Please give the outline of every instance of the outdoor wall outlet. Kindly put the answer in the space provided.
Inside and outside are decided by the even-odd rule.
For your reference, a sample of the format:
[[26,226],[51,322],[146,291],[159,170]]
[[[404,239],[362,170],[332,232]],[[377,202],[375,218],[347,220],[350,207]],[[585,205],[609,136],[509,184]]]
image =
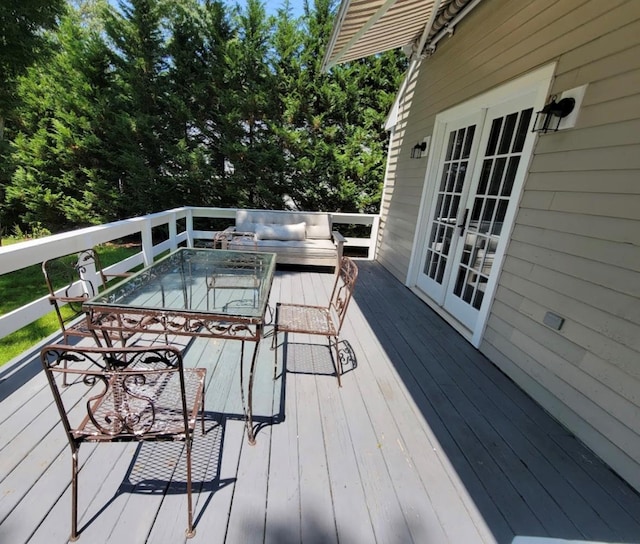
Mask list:
[[547,312],[543,319],[543,323],[551,328],[555,330],[560,330],[564,322],[564,318],[558,315],[551,312]]

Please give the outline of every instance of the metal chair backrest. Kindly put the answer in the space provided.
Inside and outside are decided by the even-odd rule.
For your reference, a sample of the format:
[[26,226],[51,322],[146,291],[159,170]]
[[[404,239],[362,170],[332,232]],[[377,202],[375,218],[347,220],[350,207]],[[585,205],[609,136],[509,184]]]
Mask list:
[[331,313],[334,317],[336,324],[336,329],[340,333],[348,307],[352,297],[358,275],[358,270],[357,266],[351,258],[342,256],[339,269],[336,274],[336,279],[333,288],[329,306]]
[[206,370],[202,368],[184,368],[180,351],[170,346],[116,348],[80,347],[58,344],[44,347],[41,351],[41,361],[55,400],[72,452],[72,496],[71,541],[78,540],[78,483],[79,469],[78,450],[83,442],[171,441],[184,441],[186,454],[188,526],[187,538],[194,535],[191,469],[191,449],[193,436],[199,412],[204,434],[204,385]]
[[[167,439],[174,435],[176,440],[188,438],[190,414],[187,410],[182,356],[178,350],[170,346],[117,348],[89,347],[78,347],[59,344],[45,347],[41,353],[42,362],[71,447],[75,450],[81,442],[90,441],[94,442],[162,439]],[[87,396],[83,411],[77,409],[78,394],[69,394],[69,386],[87,390],[78,393]],[[70,385],[63,388],[64,376]],[[179,405],[175,406],[175,398],[181,398]],[[179,407],[179,414],[172,412]]]
[[[83,311],[82,305],[85,300],[94,297],[107,282],[97,254],[92,248],[81,252],[76,255],[69,255],[43,261],[42,268],[46,284],[50,294],[49,298],[54,305],[63,330],[66,324],[79,316]],[[59,309],[60,303],[66,303],[71,310],[71,315],[63,316]]]

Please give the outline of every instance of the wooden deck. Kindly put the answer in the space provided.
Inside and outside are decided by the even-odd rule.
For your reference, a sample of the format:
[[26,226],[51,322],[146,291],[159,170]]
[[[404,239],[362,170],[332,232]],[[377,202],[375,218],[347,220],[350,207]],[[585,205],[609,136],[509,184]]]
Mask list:
[[[344,352],[352,356],[340,390],[332,373],[330,354],[322,339],[291,335],[286,350],[280,336],[279,361],[287,364],[274,381],[270,335],[261,346],[253,412],[260,427],[255,447],[245,441],[239,390],[239,342],[196,339],[187,348],[188,364],[208,367],[207,435],[196,435],[194,457],[196,535],[190,543],[383,543],[546,543],[561,539],[610,542],[640,542],[640,496],[379,265],[361,260],[359,281],[342,337]],[[0,543],[66,543],[70,519],[70,452],[37,357],[31,355],[0,370]],[[80,450],[80,543],[175,543],[185,541],[186,509],[184,466],[180,443],[85,446]],[[332,282],[331,274],[285,270],[277,273],[271,300],[325,302]]]

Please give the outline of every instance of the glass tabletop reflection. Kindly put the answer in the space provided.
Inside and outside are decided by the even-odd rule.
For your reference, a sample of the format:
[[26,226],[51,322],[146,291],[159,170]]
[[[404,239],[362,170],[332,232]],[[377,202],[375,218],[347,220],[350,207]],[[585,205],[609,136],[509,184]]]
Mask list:
[[259,319],[264,316],[275,269],[275,253],[266,253],[210,249],[199,249],[181,248],[106,290],[84,304],[89,309],[96,306],[104,308],[177,312],[183,311],[193,314],[213,315]]

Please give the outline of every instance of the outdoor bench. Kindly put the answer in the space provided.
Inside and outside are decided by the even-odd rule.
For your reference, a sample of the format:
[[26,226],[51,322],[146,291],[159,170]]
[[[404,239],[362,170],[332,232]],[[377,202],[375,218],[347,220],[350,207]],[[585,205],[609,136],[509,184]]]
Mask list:
[[287,264],[337,267],[343,252],[344,238],[338,231],[332,231],[331,216],[327,213],[317,212],[251,210],[236,210],[235,225],[228,228],[218,234],[215,241],[218,247],[232,249],[253,249],[257,251],[276,253],[276,263]]

